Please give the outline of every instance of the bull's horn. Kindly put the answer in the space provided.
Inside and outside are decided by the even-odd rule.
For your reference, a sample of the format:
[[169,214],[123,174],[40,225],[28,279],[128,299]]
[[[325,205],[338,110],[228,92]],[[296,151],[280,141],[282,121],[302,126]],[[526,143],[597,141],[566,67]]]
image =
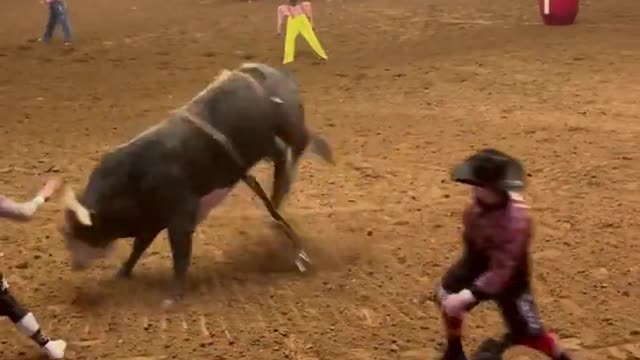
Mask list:
[[63,199],[66,207],[73,211],[78,221],[82,224],[86,226],[91,226],[92,224],[90,212],[78,201],[74,192],[70,186],[66,186]]
[[240,67],[240,69],[246,69],[255,68],[259,68],[261,64],[257,63],[242,63]]

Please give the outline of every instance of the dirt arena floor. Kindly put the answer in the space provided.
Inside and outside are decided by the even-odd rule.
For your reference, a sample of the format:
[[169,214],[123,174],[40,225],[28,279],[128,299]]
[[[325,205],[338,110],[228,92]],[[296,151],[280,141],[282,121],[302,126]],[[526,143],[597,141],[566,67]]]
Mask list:
[[[317,34],[329,52],[329,63],[317,62],[304,43],[292,68],[302,85],[310,124],[331,140],[339,163],[332,168],[310,158],[305,161],[286,213],[305,236],[318,270],[313,276],[300,276],[278,255],[287,243],[268,232],[266,212],[243,185],[197,230],[189,298],[169,310],[162,307],[171,273],[171,258],[164,235],[147,253],[130,282],[110,281],[131,244],[121,240],[116,256],[83,273],[72,273],[56,224],[61,218],[59,200],[47,205],[31,224],[1,223],[0,264],[15,292],[37,315],[48,333],[69,340],[68,359],[158,360],[163,359],[354,359],[435,359],[443,343],[439,317],[433,304],[420,301],[460,252],[460,217],[468,190],[447,180],[451,165],[482,146],[494,146],[513,153],[525,160],[531,183],[528,197],[538,226],[534,246],[536,294],[545,321],[583,359],[640,359],[640,157],[638,150],[640,135],[640,3],[636,0],[583,0],[578,25],[564,28],[540,27],[535,1],[483,0],[315,0]],[[100,155],[165,117],[201,90],[221,70],[249,60],[280,64],[282,39],[275,37],[275,1],[203,0],[116,0],[68,1],[76,39],[74,50],[63,49],[60,39],[48,47],[36,42],[46,20],[46,10],[35,1],[4,0],[0,31],[0,141],[4,147],[0,159],[0,193],[21,199],[31,196],[49,173],[57,173],[81,189]],[[485,336],[501,334],[502,324],[492,305],[483,305],[470,317],[466,329],[469,349]],[[4,319],[0,327],[0,359],[37,359],[37,351]],[[506,359],[543,359],[525,349],[513,349]],[[268,185],[268,169],[262,165],[257,171]]]

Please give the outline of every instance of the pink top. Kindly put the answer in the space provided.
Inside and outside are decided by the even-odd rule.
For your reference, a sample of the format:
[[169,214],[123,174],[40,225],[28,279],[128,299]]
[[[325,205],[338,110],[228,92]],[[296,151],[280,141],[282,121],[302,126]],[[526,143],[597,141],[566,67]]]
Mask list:
[[294,6],[288,5],[280,5],[277,10],[277,32],[281,34],[282,27],[286,18],[290,16],[294,17],[301,15],[306,15],[313,26],[312,7],[311,2],[306,2],[306,1]]

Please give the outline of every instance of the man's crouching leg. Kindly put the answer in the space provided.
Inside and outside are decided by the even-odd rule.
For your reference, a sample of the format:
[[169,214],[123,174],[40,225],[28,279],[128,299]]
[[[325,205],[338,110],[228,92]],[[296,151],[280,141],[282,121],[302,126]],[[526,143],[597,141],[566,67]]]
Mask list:
[[437,286],[435,293],[435,302],[441,309],[442,318],[447,338],[447,344],[442,360],[467,360],[462,343],[462,335],[463,317],[454,317],[447,315],[445,311],[442,309],[442,305],[446,299],[451,293],[441,286]]
[[501,310],[503,317],[509,328],[510,332],[508,335],[510,344],[516,345],[525,346],[543,353],[553,360],[570,360],[573,358],[560,345],[553,335],[544,328],[540,319],[538,310],[533,297],[528,289],[516,296],[499,300],[498,304]]
[[545,331],[541,335],[533,336],[527,338],[515,339],[515,345],[522,345],[536,350],[543,353],[553,360],[571,360],[573,359],[568,352],[562,348],[558,342],[551,333]]
[[473,264],[466,258],[461,258],[448,269],[444,275],[441,282],[435,289],[435,301],[441,310],[442,316],[447,338],[447,346],[442,360],[467,360],[462,343],[462,338],[463,316],[455,317],[449,315],[442,309],[446,299],[451,295],[459,292],[470,287],[477,272]]
[[37,321],[34,315],[19,304],[10,292],[4,277],[0,273],[0,316],[6,316],[14,323],[18,331],[29,338],[36,343],[47,356],[51,359],[63,359],[65,350],[67,345],[63,340],[52,340],[43,334]]

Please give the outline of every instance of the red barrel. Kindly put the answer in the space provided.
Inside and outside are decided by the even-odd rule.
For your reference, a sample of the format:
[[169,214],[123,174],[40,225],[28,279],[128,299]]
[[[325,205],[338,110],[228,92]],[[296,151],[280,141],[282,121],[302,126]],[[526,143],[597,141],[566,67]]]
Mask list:
[[569,25],[573,24],[578,13],[579,9],[579,0],[538,0],[540,13],[545,24],[548,25]]

